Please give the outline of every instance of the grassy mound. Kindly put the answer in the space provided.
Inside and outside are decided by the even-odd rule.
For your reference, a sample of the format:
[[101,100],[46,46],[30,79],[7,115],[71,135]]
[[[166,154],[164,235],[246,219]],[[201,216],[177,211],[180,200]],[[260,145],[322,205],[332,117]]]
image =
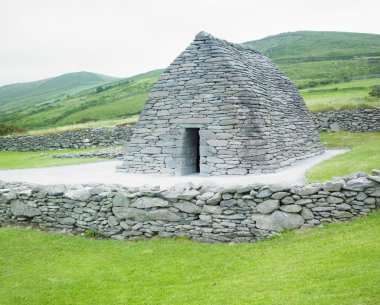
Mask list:
[[349,223],[331,225],[298,233],[288,232],[279,237],[255,244],[201,244],[183,240],[155,240],[139,242],[120,242],[109,240],[88,240],[83,238],[60,236],[22,229],[0,228],[0,300],[3,305],[32,304],[167,304],[258,304],[262,305],[315,304],[322,305],[377,304],[380,297],[379,281],[380,267],[378,256],[380,252],[380,212]]
[[320,182],[328,180],[334,177],[342,177],[354,172],[363,171],[369,173],[373,169],[380,169],[380,132],[355,133],[342,131],[340,132],[327,133],[325,132],[321,133],[321,139],[326,149],[337,148],[350,148],[351,151],[320,163],[310,169],[307,174],[307,178],[308,182]]

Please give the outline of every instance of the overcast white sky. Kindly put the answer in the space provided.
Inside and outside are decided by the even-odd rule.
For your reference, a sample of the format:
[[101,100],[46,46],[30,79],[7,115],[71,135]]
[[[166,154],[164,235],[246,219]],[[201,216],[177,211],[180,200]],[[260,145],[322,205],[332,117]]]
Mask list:
[[0,85],[36,80],[75,71],[89,71],[114,76],[125,77],[167,66],[192,40],[199,31],[203,30],[221,38],[236,42],[249,41],[284,32],[302,30],[319,30],[376,33],[380,33],[380,23],[379,19],[380,1],[373,0],[230,0],[50,0],[0,0]]

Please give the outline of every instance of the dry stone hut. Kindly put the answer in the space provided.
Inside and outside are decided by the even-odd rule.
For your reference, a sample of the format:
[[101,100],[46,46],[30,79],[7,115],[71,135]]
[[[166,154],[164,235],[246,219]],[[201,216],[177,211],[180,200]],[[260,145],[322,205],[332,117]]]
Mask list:
[[169,66],[152,89],[128,145],[124,163],[118,170],[136,173],[159,173],[167,175],[183,175],[195,173],[206,175],[224,175],[245,174],[271,171],[290,164],[297,160],[321,153],[323,149],[316,129],[303,100],[290,80],[282,73],[278,67],[265,56],[250,48],[215,38],[201,31],[194,40]]

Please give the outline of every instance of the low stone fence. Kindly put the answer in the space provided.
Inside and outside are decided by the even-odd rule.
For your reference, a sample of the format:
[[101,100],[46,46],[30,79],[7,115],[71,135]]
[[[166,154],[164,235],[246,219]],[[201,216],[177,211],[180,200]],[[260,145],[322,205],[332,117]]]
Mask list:
[[70,153],[64,153],[51,156],[55,159],[61,159],[82,158],[97,158],[114,159],[123,160],[124,154],[125,154],[124,149],[123,147],[113,147],[109,148],[106,148],[97,150],[80,152]]
[[[34,136],[18,136],[0,137],[0,151],[24,151],[55,150],[69,148],[84,148],[104,146],[114,146],[123,145],[128,141],[133,131],[133,126],[124,126],[126,125],[112,128],[100,128],[86,129],[53,134],[40,135]],[[362,109],[331,112],[310,113],[319,131],[336,131],[343,130],[355,132],[369,132],[380,131],[380,108]]]
[[50,150],[54,150],[72,148],[84,148],[104,146],[112,146],[123,145],[130,138],[132,131],[132,126],[126,125],[110,128],[97,128],[85,129],[60,133],[52,134],[29,136],[18,136],[0,137],[0,151],[29,151]]
[[376,108],[372,109],[362,109],[339,111],[322,112],[316,113],[311,113],[313,119],[319,131],[340,131],[340,130],[356,132],[373,132],[380,131],[380,108]]
[[161,190],[157,187],[145,188],[125,187],[118,185],[80,185],[74,186],[56,185],[46,186],[21,183],[0,182],[0,225],[34,225],[38,227],[58,229],[66,233],[82,233],[86,231],[119,240],[131,240],[152,237],[156,235],[163,237],[185,237],[204,242],[255,242],[272,236],[289,229],[308,228],[332,222],[346,221],[366,215],[380,207],[380,171],[373,171],[373,176],[360,173],[320,184],[312,184],[304,186],[266,185],[254,184],[242,187],[220,187],[213,185],[196,186],[190,183],[178,185],[170,189]]

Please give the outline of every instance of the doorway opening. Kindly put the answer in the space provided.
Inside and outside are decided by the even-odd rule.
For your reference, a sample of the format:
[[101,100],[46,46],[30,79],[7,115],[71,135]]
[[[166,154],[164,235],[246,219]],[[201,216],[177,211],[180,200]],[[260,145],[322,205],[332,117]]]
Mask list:
[[200,143],[199,128],[186,128],[186,153],[187,165],[190,170],[190,172],[195,173],[200,173]]

